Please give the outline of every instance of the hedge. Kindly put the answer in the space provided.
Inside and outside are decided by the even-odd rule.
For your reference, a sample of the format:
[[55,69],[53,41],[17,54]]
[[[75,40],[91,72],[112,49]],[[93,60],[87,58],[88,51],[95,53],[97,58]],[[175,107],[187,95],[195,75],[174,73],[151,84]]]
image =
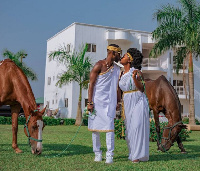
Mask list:
[[[44,124],[49,126],[62,125],[74,125],[76,120],[74,119],[57,119],[49,117],[43,117]],[[0,124],[4,124],[11,125],[12,123],[11,117],[6,117],[0,116]],[[24,125],[26,121],[26,118],[24,117],[18,117],[18,124],[20,125]],[[87,119],[84,119],[83,122],[86,127],[88,124],[88,123]]]

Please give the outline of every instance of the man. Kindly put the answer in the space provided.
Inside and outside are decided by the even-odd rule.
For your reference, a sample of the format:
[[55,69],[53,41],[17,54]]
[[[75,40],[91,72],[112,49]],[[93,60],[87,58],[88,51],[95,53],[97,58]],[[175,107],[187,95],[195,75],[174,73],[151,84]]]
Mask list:
[[102,152],[100,149],[101,146],[100,141],[100,132],[106,132],[106,142],[107,146],[106,159],[107,164],[113,163],[114,138],[114,120],[116,112],[117,98],[118,78],[119,80],[120,67],[113,61],[118,62],[120,58],[121,53],[121,49],[118,45],[110,44],[107,48],[107,58],[103,60],[98,61],[95,65],[90,74],[90,83],[88,93],[88,100],[87,109],[92,112],[95,110],[95,115],[90,115],[88,119],[88,131],[92,131],[93,149],[95,156],[95,161],[97,162],[102,161]]

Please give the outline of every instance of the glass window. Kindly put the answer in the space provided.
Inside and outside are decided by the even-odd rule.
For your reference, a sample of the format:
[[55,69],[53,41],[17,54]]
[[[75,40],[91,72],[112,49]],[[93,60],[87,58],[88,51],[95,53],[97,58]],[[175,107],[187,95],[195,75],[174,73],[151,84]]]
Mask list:
[[96,45],[93,44],[92,47],[92,52],[96,52]]
[[88,99],[85,99],[85,108],[87,105]]
[[88,46],[87,52],[91,52],[91,44],[87,44]]
[[48,85],[52,84],[51,83],[51,77],[48,77]]
[[68,98],[65,98],[65,107],[68,107]]
[[169,54],[169,60],[170,62],[169,63],[171,64],[171,51]]
[[70,44],[68,44],[67,47],[67,52],[70,52]]
[[177,86],[183,86],[183,81],[181,80],[177,80]]
[[176,80],[173,80],[173,86],[176,86]]

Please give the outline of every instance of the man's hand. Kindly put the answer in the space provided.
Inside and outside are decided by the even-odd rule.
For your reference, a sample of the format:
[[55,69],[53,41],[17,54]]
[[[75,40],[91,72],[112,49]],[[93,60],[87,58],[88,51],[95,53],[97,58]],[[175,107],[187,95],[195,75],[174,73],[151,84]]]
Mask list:
[[94,108],[93,104],[88,104],[87,106],[87,110],[91,112],[93,112]]

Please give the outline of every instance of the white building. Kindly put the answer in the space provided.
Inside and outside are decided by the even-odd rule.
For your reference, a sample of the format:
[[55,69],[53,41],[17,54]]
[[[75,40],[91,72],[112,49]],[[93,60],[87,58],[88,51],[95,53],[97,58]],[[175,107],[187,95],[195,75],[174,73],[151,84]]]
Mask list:
[[[152,37],[150,32],[132,30],[95,25],[86,24],[78,23],[74,23],[69,26],[49,39],[47,41],[47,47],[46,66],[45,75],[44,98],[44,105],[47,105],[49,108],[54,110],[58,108],[61,108],[62,117],[72,118],[76,118],[78,100],[79,92],[79,88],[78,84],[74,82],[66,85],[61,88],[55,86],[58,79],[58,76],[66,70],[64,66],[53,60],[49,60],[48,56],[50,52],[59,49],[61,46],[66,45],[68,51],[79,51],[81,46],[88,42],[89,47],[86,55],[91,57],[93,65],[99,60],[106,58],[107,52],[106,48],[108,44],[114,43],[119,45],[122,49],[122,53],[124,54],[128,48],[133,47],[138,49],[144,54],[143,67],[144,78],[157,79],[160,75],[164,75],[169,80],[176,90],[179,96],[180,101],[182,105],[182,111],[183,115],[188,115],[189,109],[189,104],[188,97],[186,100],[186,93],[188,96],[188,86],[187,89],[187,93],[185,92],[183,84],[183,70],[180,70],[180,74],[178,76],[174,69],[173,55],[173,51],[168,51],[163,55],[157,58],[149,59],[149,53],[154,44]],[[194,60],[195,105],[195,114],[198,119],[200,119],[200,85],[199,87],[200,79],[200,62]],[[85,107],[88,96],[87,94],[87,90],[84,90],[82,97],[82,109],[86,108]],[[186,79],[188,84],[188,73],[186,69],[185,71]]]

